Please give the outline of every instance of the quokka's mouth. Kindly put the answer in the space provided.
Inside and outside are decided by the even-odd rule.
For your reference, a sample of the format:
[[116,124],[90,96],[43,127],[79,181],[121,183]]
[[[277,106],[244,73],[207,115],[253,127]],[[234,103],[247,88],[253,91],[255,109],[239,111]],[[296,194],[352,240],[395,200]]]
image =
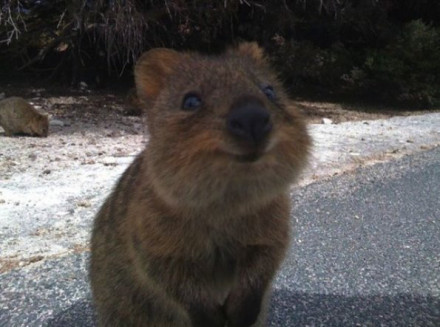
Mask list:
[[252,163],[258,161],[263,155],[263,153],[259,152],[255,152],[251,153],[242,155],[233,155],[233,156],[237,162],[246,163]]
[[257,148],[251,149],[247,149],[247,151],[243,151],[237,150],[233,151],[229,150],[223,151],[226,153],[236,162],[243,163],[254,163],[259,161],[263,159],[270,151],[275,143],[272,143],[267,146],[262,146]]
[[236,147],[222,146],[220,147],[220,151],[225,154],[226,154],[236,162],[243,163],[254,163],[263,160],[267,155],[271,153],[274,148],[278,143],[277,139],[273,138],[269,141],[259,146]]

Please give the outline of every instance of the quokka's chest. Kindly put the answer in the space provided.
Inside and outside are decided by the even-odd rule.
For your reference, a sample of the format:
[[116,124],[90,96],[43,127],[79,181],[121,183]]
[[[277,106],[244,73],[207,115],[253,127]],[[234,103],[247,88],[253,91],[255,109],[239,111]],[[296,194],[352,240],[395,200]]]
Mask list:
[[242,254],[236,249],[232,250],[227,248],[216,246],[210,254],[210,258],[206,263],[207,275],[209,279],[209,284],[213,293],[213,297],[217,298],[218,303],[224,303],[230,291],[238,281],[239,268]]

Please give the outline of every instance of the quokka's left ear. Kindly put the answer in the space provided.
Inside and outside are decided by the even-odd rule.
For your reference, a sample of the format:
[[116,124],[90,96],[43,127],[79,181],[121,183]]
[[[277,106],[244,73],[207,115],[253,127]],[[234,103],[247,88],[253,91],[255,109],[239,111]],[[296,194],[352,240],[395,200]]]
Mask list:
[[139,99],[154,102],[165,85],[167,77],[173,72],[184,57],[184,54],[171,49],[163,48],[155,48],[144,53],[138,60],[134,70],[137,93]]
[[266,58],[264,52],[264,50],[256,43],[258,42],[242,42],[237,46],[228,50],[229,54],[241,56],[246,57],[253,60],[255,63],[260,64],[265,64],[266,62]]

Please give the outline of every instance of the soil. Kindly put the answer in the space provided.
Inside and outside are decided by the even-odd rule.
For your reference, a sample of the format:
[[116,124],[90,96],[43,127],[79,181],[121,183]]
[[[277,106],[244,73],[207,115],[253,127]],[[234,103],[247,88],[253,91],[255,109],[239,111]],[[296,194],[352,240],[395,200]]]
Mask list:
[[[28,100],[37,107],[49,113],[53,119],[67,121],[66,128],[72,122],[83,123],[87,126],[95,124],[99,127],[106,126],[118,126],[126,131],[127,121],[126,116],[136,116],[140,113],[133,99],[133,88],[100,91],[84,89],[80,90],[54,87],[48,88],[36,88],[25,86],[0,85],[0,97],[20,96]],[[395,116],[405,116],[421,114],[428,112],[422,110],[416,111],[386,107],[370,106],[358,103],[341,103],[299,100],[294,101],[309,123],[323,123],[324,118],[330,119],[332,123],[339,123],[349,121],[371,120],[388,118]],[[128,121],[134,121],[130,117]]]
[[[147,135],[142,118],[133,98],[133,88],[108,91],[76,90],[55,87],[45,88],[33,88],[26,85],[5,85],[0,87],[0,97],[21,96],[27,100],[38,109],[48,113],[50,117],[50,123],[49,138],[38,138],[20,137],[21,141],[17,142],[17,138],[5,138],[0,126],[0,176],[8,178],[15,173],[37,169],[41,169],[41,174],[47,174],[62,167],[69,167],[77,163],[84,165],[99,163],[110,164],[112,160],[105,162],[110,157],[134,156],[143,146],[147,139]],[[394,116],[406,116],[427,113],[422,111],[397,111],[390,108],[382,108],[340,103],[303,101],[294,101],[309,123],[318,124],[336,124],[349,121],[364,121],[388,118]]]
[[294,101],[298,106],[309,123],[313,123],[317,124],[324,123],[322,119],[327,118],[336,124],[349,121],[360,121],[369,120],[384,119],[396,116],[406,116],[423,114],[429,111],[418,110],[416,111],[402,108],[398,109],[384,106],[381,107],[377,106],[371,106],[358,103],[351,103],[347,104],[341,103],[324,102],[302,101]]

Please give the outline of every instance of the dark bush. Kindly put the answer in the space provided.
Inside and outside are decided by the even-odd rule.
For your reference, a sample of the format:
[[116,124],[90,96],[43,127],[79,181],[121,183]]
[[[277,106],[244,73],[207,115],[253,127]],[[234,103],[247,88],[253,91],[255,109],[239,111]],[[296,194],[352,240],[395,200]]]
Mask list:
[[[164,46],[180,49],[202,50],[206,52],[216,52],[239,40],[256,40],[266,46],[270,46],[270,40],[278,34],[289,40],[297,37],[330,46],[333,42],[333,34],[329,24],[321,21],[318,17],[326,17],[326,21],[332,21],[337,16],[341,6],[338,0],[297,0],[293,1],[281,0],[231,0],[215,1],[193,0],[152,0],[146,1],[126,0],[4,0],[0,9],[0,43],[8,47],[0,50],[0,56],[13,56],[22,69],[30,69],[36,72],[49,73],[58,78],[71,79],[74,85],[87,74],[98,75],[118,75],[125,71],[143,51],[151,47]],[[316,23],[310,24],[310,19]]]
[[341,44],[335,44],[329,48],[321,48],[308,41],[295,42],[291,40],[287,41],[278,36],[273,47],[272,58],[274,65],[278,67],[282,77],[289,89],[293,95],[299,95],[304,92],[311,93],[316,92],[320,95],[327,95],[336,91],[336,85],[341,85],[343,76],[351,71],[353,64],[351,55],[347,49]]
[[215,1],[193,0],[2,0],[0,10],[0,73],[4,76],[17,74],[11,67],[38,77],[48,77],[73,85],[83,81],[89,84],[102,85],[111,78],[131,77],[131,66],[142,52],[153,47],[171,47],[181,50],[193,50],[214,53],[242,40],[255,40],[265,47],[294,95],[360,95],[393,102],[403,102],[421,106],[433,106],[439,102],[439,61],[436,55],[439,49],[440,2],[436,0],[346,0],[231,0]]
[[[220,43],[231,42],[233,34],[230,29],[241,5],[239,0],[227,1],[204,1],[200,0],[178,1],[152,0],[148,1],[126,0],[48,0],[30,1],[6,0],[0,9],[0,44],[4,44],[0,52],[0,56],[14,56],[20,68],[70,81],[75,84],[91,75],[96,79],[111,75],[117,76],[125,72],[126,67],[130,66],[142,52],[151,47],[166,46],[180,49],[202,47],[206,49],[214,48]],[[229,36],[229,40],[224,40],[225,35]]]
[[356,88],[374,96],[378,96],[384,100],[395,101],[420,107],[430,107],[440,104],[440,29],[427,25],[420,20],[407,23],[398,37],[383,49],[371,49],[366,52],[366,61],[360,69],[353,69],[349,79]]

